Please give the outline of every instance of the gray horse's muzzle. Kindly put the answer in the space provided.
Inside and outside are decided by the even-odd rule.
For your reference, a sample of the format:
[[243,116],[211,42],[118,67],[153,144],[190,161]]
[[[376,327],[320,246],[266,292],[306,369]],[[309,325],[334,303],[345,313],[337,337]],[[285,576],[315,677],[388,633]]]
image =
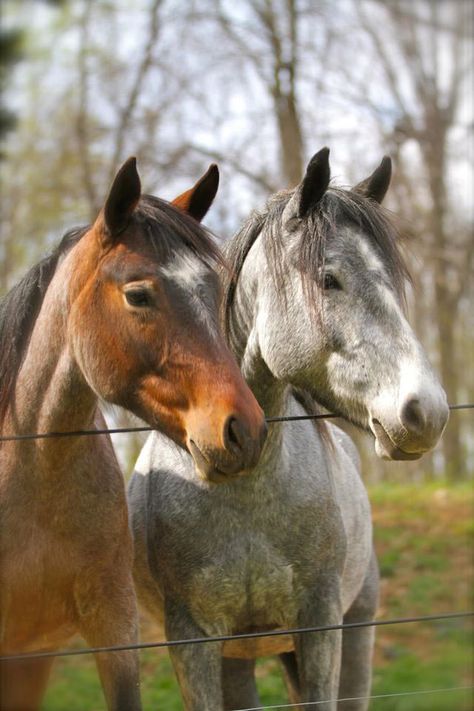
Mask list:
[[375,448],[378,455],[382,458],[392,460],[411,460],[420,458],[423,454],[431,450],[436,445],[444,430],[448,419],[449,413],[445,392],[438,383],[431,383],[429,389],[412,392],[400,398],[399,403],[394,403],[392,407],[383,406],[383,401],[390,402],[387,395],[378,406],[371,408],[370,427],[375,437]]

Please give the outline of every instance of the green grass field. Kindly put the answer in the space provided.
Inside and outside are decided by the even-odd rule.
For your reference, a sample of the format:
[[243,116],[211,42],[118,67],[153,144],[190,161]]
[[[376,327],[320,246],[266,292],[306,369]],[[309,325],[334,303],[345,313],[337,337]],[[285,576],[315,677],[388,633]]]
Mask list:
[[[378,616],[385,619],[471,609],[473,584],[472,540],[473,536],[473,496],[471,485],[448,486],[436,485],[384,485],[371,489],[376,544],[382,577],[381,603]],[[468,620],[429,622],[378,628],[372,694],[377,695],[473,685],[473,654],[472,625]],[[104,705],[93,659],[85,656],[57,661],[44,704],[43,711],[103,711]],[[162,651],[147,650],[141,654],[142,694],[145,711],[179,711],[182,707],[168,655]],[[471,711],[473,704],[472,692],[464,691],[377,699],[372,702],[371,711]],[[258,682],[263,705],[275,705],[288,702],[276,659],[261,659],[258,668]],[[146,627],[143,635],[149,640],[159,632]]]

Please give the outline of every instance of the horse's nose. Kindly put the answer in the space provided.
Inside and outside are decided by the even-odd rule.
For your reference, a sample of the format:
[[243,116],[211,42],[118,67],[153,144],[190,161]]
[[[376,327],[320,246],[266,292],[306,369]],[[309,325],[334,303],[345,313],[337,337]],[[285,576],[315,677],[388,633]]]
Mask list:
[[256,465],[267,433],[267,425],[263,418],[260,429],[260,433],[258,437],[252,436],[249,427],[244,419],[235,414],[228,416],[224,424],[223,431],[223,441],[226,451],[234,458],[241,461],[241,468],[248,468]]
[[423,433],[426,427],[426,414],[418,398],[412,397],[403,404],[400,411],[400,421],[404,428],[410,433],[419,434]]
[[425,451],[432,448],[436,443],[441,435],[445,426],[449,412],[444,391],[440,387],[424,390],[413,391],[402,397],[398,410],[398,419],[405,432],[401,433],[400,444],[404,449]]

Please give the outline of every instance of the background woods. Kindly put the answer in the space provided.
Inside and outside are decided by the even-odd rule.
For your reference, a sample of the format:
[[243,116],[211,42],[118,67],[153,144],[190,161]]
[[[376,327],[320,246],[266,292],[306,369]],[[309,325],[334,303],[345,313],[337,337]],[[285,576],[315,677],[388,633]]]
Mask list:
[[[2,82],[7,110],[1,117],[2,123],[16,114],[16,126],[7,133],[2,150],[2,201],[0,290],[3,294],[26,268],[57,242],[65,227],[93,220],[117,165],[130,154],[137,154],[146,189],[169,198],[192,183],[210,161],[218,161],[222,170],[221,190],[208,223],[223,239],[231,234],[251,209],[262,204],[269,192],[299,182],[306,161],[321,145],[330,145],[336,182],[349,185],[367,175],[387,152],[395,159],[395,179],[387,204],[399,215],[406,234],[414,283],[409,305],[411,319],[439,372],[451,403],[473,401],[474,318],[472,309],[474,256],[472,190],[473,126],[473,9],[470,0],[241,0],[122,0],[118,2],[79,0],[47,3],[22,0],[3,3]],[[357,437],[364,451],[365,470],[371,478],[468,477],[473,470],[472,418],[453,413],[439,450],[419,463],[386,466],[375,459],[370,441]],[[133,462],[140,442],[122,437],[119,444],[123,457]],[[18,38],[21,30],[21,61],[14,63]],[[114,422],[123,423],[126,416],[113,412]]]

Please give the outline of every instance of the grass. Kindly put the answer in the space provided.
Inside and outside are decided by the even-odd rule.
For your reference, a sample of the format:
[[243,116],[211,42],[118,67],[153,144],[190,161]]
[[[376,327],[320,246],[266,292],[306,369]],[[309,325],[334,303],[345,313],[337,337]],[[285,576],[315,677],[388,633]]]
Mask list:
[[[371,489],[375,541],[381,569],[381,591],[380,618],[420,615],[471,609],[473,574],[472,548],[473,530],[472,516],[473,497],[470,485],[443,486],[439,484],[419,485],[384,484]],[[376,695],[468,685],[473,685],[473,649],[469,622],[464,619],[426,623],[417,623],[378,628],[372,693]],[[55,667],[42,711],[103,711],[104,704],[93,660],[86,656],[59,660]],[[142,693],[144,710],[181,711],[183,707],[168,655],[162,651],[145,650],[141,655]],[[375,699],[370,711],[470,711],[474,705],[470,691]],[[285,703],[287,698],[276,659],[259,660],[257,675],[262,705]],[[143,631],[146,639],[157,639],[158,631],[146,624]]]

